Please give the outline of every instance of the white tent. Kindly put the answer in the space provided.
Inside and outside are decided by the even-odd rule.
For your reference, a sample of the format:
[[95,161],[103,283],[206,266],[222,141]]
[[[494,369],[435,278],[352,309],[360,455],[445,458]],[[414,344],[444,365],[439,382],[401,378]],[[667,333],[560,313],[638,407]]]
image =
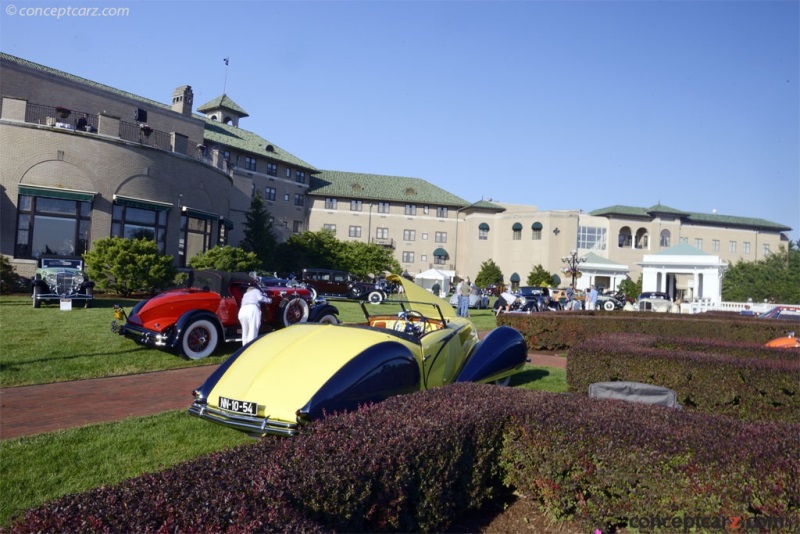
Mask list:
[[414,276],[414,280],[417,285],[430,290],[435,283],[438,282],[440,286],[442,294],[445,295],[449,293],[451,276],[446,272],[435,269],[430,269]]

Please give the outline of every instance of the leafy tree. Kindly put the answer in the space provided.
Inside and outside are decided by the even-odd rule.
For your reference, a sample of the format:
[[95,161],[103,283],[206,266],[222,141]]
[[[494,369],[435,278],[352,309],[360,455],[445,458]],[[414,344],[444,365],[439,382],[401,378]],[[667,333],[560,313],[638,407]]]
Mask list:
[[544,286],[548,287],[557,285],[552,274],[545,270],[541,264],[537,264],[528,275],[527,280],[527,285],[532,286]]
[[244,239],[240,242],[240,246],[246,251],[254,253],[261,263],[260,267],[264,267],[268,265],[272,262],[276,252],[277,244],[277,239],[273,231],[270,213],[266,209],[260,195],[257,191],[251,201],[250,209],[246,215],[246,219],[244,225]]
[[641,294],[642,290],[642,276],[641,273],[638,279],[635,283],[629,276],[618,285],[618,290],[623,293],[628,297],[635,299]]
[[344,253],[343,243],[337,240],[332,231],[328,230],[323,230],[316,232],[308,231],[293,235],[285,242],[278,246],[278,251],[276,255],[277,271],[292,272],[298,272],[304,268],[322,268],[335,269],[340,267],[340,258]]
[[224,246],[222,247],[215,247],[204,253],[200,253],[190,259],[188,263],[190,267],[197,269],[213,269],[234,272],[242,271],[247,272],[259,269],[261,262],[255,253],[246,251],[238,247]]
[[15,267],[11,263],[7,256],[3,255],[0,255],[0,293],[5,294],[21,290],[25,285],[23,279],[16,271]]
[[491,258],[489,260],[482,262],[478,274],[475,279],[476,286],[485,288],[491,285],[498,285],[503,284],[503,274],[499,267]]
[[794,244],[790,241],[787,247],[781,246],[778,252],[771,253],[763,259],[755,262],[746,262],[740,260],[734,265],[730,265],[722,281],[722,298],[726,301],[743,302],[749,299],[754,301],[773,300],[784,303],[800,303],[800,245],[800,241]]
[[374,244],[369,244],[356,241],[344,242],[343,252],[340,256],[340,261],[338,268],[348,271],[360,278],[364,279],[370,274],[378,275],[384,271],[388,271],[396,274],[400,273],[402,269],[399,263],[394,257],[390,249]]
[[123,296],[129,296],[135,292],[142,291],[153,293],[169,285],[175,277],[175,270],[172,257],[159,253],[156,242],[146,239],[129,239],[118,237],[110,237],[95,241],[92,250],[84,254],[86,272],[95,283],[97,289],[116,293]]

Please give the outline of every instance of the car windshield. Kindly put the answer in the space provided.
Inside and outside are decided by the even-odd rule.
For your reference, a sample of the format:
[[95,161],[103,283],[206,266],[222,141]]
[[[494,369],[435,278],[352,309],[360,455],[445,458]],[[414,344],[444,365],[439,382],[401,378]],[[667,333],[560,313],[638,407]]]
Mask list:
[[53,258],[41,258],[41,268],[69,268],[81,270],[82,266],[82,259]]

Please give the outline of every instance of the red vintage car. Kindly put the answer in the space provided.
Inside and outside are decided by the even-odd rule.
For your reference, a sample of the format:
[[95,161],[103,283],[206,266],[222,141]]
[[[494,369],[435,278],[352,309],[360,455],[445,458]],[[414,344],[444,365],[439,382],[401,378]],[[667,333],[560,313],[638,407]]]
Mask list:
[[273,302],[262,305],[262,320],[260,334],[297,323],[310,322],[338,324],[338,310],[323,299],[313,300],[311,292],[307,288],[299,286],[265,286],[246,273],[232,273],[220,271],[191,271],[186,287],[169,290],[138,303],[128,315],[120,307],[115,307],[115,319],[112,323],[112,331],[130,338],[140,344],[173,350],[190,359],[200,359],[211,355],[221,343],[241,342],[241,326],[237,317],[242,296],[251,285],[257,287]]

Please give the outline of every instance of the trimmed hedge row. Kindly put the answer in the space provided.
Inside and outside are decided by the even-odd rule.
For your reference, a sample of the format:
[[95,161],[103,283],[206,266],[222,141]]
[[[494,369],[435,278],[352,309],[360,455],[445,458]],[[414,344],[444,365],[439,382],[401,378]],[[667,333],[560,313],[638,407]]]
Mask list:
[[694,314],[671,314],[652,312],[630,312],[577,311],[573,312],[545,312],[526,314],[517,313],[501,314],[497,317],[497,325],[513,326],[524,335],[529,350],[559,350],[571,347],[596,335],[608,333],[623,333],[650,334],[658,336],[700,338],[763,344],[772,339],[784,336],[790,331],[800,332],[800,322],[762,319],[753,317]]
[[567,363],[567,381],[570,391],[588,395],[589,385],[595,382],[618,381],[642,382],[666,387],[676,391],[679,403],[690,409],[735,417],[752,421],[783,421],[800,423],[800,351],[768,348],[752,344],[734,344],[727,342],[627,334],[613,335],[607,334],[592,338],[571,348]]
[[509,483],[554,517],[575,519],[588,529],[627,525],[638,515],[699,513],[720,515],[741,514],[781,517],[800,525],[800,425],[747,423],[709,415],[612,401],[600,401],[573,394],[552,394],[477,384],[459,384],[401,397],[312,424],[292,439],[266,439],[110,487],[65,497],[29,511],[9,528],[10,532],[157,532],[342,531],[355,532],[444,531],[464,514],[507,492]]
[[[800,426],[781,423],[748,423],[724,417],[653,406],[567,395],[530,398],[535,405],[522,416],[514,414],[503,450],[503,463],[507,472],[507,481],[533,502],[539,502],[552,517],[576,520],[589,531],[599,528],[604,532],[626,527],[645,527],[643,531],[686,532],[673,519],[693,519],[698,531],[727,531],[733,517],[774,522],[770,532],[795,532],[800,524],[800,443],[797,438]],[[723,528],[715,528],[713,519],[723,519]]]

